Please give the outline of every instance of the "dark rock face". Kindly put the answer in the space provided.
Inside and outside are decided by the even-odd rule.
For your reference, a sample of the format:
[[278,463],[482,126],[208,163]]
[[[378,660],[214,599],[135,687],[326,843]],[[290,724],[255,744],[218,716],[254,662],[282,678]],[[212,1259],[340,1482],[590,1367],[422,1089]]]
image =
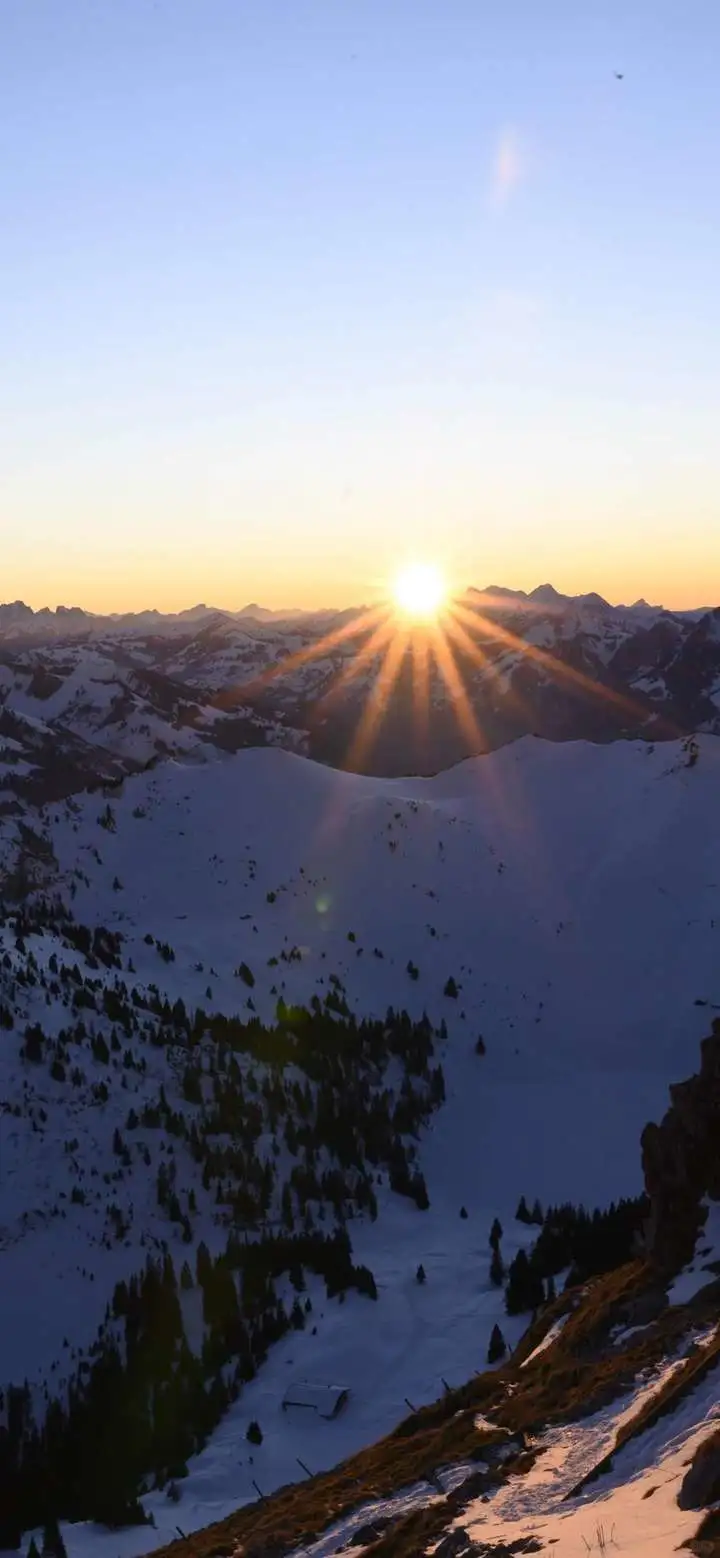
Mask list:
[[716,1432],[700,1445],[684,1478],[677,1496],[678,1506],[683,1509],[702,1509],[714,1504],[720,1500],[720,1433]]
[[671,1105],[660,1124],[649,1124],[644,1130],[641,1141],[646,1190],[651,1202],[651,1212],[646,1231],[646,1245],[649,1256],[662,1266],[677,1269],[692,1257],[698,1232],[704,1221],[702,1198],[720,1199],[720,1019],[713,1022],[712,1034],[701,1044],[701,1063],[699,1073],[670,1089]]
[[388,1526],[392,1524],[390,1517],[384,1516],[378,1516],[374,1521],[359,1528],[352,1537],[348,1547],[365,1546],[376,1540],[381,1533],[386,1530]]
[[457,1529],[444,1538],[435,1549],[435,1558],[519,1558],[542,1551],[542,1543],[531,1536],[518,1538],[508,1543],[503,1542],[499,1544],[474,1543],[463,1529]]
[[624,1304],[618,1312],[616,1323],[628,1328],[650,1325],[664,1312],[668,1305],[667,1293],[663,1287],[659,1286],[644,1291]]

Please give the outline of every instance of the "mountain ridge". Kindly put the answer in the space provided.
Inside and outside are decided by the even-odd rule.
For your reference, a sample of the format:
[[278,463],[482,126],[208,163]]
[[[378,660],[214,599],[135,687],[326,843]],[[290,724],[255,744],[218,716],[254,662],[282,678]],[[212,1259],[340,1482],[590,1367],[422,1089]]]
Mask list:
[[7,603],[0,603],[0,635],[10,638],[15,634],[23,636],[38,628],[50,634],[64,631],[72,626],[79,631],[85,628],[89,631],[110,631],[114,628],[127,630],[136,625],[139,631],[153,624],[171,626],[199,621],[205,618],[226,618],[230,620],[241,620],[246,617],[261,621],[288,620],[316,613],[295,608],[271,609],[253,602],[237,609],[227,609],[199,604],[173,612],[163,612],[154,606],[134,611],[104,613],[91,611],[81,607],[59,604],[55,607],[44,606],[34,609],[21,600]]
[[[268,608],[254,601],[236,609],[211,606],[201,603],[172,612],[164,612],[155,607],[130,611],[98,612],[77,606],[63,604],[33,608],[20,599],[0,604],[0,634],[41,626],[52,632],[58,625],[110,629],[114,625],[127,629],[136,623],[140,629],[151,622],[170,625],[211,617],[239,620],[246,617],[261,621],[278,621],[321,614],[338,615],[337,608]],[[630,605],[613,604],[595,592],[582,592],[572,595],[559,591],[547,581],[529,591],[493,584],[480,588],[469,586],[458,595],[510,599],[547,608],[563,609],[568,606],[594,606],[610,612],[628,613],[639,612],[664,613],[681,618],[702,616],[712,607],[666,608],[661,605],[650,605],[642,598]],[[365,610],[364,606],[356,604],[342,609],[348,612]]]

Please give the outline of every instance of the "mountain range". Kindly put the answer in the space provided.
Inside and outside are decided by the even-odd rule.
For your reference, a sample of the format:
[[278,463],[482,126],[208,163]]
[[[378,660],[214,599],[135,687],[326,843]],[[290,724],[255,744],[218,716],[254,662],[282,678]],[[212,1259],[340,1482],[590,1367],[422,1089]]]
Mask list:
[[[42,607],[36,610],[19,600],[0,605],[0,637],[10,639],[21,637],[65,636],[67,632],[90,633],[137,631],[143,632],[154,627],[162,631],[173,631],[185,624],[211,619],[271,621],[339,615],[335,608],[311,609],[292,608],[274,609],[252,602],[238,609],[219,608],[201,603],[174,613],[162,612],[155,608],[133,612],[97,613],[75,606]],[[641,597],[631,605],[613,605],[594,591],[572,596],[558,591],[547,582],[529,591],[491,584],[481,589],[470,588],[465,594],[479,599],[512,602],[531,608],[566,610],[570,607],[626,616],[630,613],[655,618],[661,615],[677,615],[696,619],[708,612],[709,607],[693,608],[680,613],[667,612],[663,606],[651,605]],[[359,613],[364,607],[349,608]]]
[[[156,612],[115,618],[92,617],[76,608],[34,613],[20,602],[0,610],[0,727],[32,768],[37,789],[46,782],[36,751],[24,755],[23,720],[46,725],[70,764],[105,773],[119,764],[128,769],[171,753],[205,755],[265,740],[332,764],[377,774],[431,773],[530,733],[554,740],[636,738],[661,740],[720,728],[720,607],[681,615],[639,602],[628,608],[611,606],[594,594],[569,598],[543,585],[529,595],[496,587],[465,593],[457,626],[447,635],[443,661],[419,627],[389,669],[388,642],[377,642],[381,613],[358,610],[272,615],[253,606],[233,615],[201,607],[168,618]],[[356,742],[368,703],[380,700],[368,741]],[[419,707],[417,669],[423,641],[426,645],[424,707]]]

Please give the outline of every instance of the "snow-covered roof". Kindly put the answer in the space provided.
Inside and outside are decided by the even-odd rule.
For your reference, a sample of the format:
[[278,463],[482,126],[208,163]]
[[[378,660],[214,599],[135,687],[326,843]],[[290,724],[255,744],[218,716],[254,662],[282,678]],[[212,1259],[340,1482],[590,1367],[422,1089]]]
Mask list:
[[332,1418],[340,1412],[346,1403],[349,1395],[349,1388],[338,1384],[324,1384],[302,1381],[292,1383],[286,1390],[282,1405],[284,1410],[291,1407],[295,1407],[313,1410],[321,1417]]

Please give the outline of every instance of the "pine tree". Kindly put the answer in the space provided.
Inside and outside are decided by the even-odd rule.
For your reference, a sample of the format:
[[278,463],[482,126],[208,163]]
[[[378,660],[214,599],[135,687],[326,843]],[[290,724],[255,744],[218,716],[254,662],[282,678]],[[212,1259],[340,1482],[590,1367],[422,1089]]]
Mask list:
[[417,1170],[413,1175],[410,1184],[410,1190],[418,1209],[423,1210],[429,1209],[430,1203],[426,1182],[421,1171]]
[[533,1224],[539,1226],[543,1226],[544,1218],[540,1202],[537,1198],[533,1205],[532,1211],[530,1215],[530,1219]]
[[44,1528],[42,1554],[44,1558],[67,1558],[66,1549],[56,1517],[52,1517],[46,1521]]
[[490,1269],[490,1278],[494,1285],[498,1287],[502,1286],[504,1278],[505,1272],[504,1264],[500,1253],[499,1246],[494,1246]]
[[292,1231],[294,1219],[292,1195],[290,1185],[286,1182],[283,1187],[281,1198],[281,1214],[284,1226],[288,1231]]
[[212,1274],[212,1262],[208,1248],[203,1240],[198,1247],[196,1255],[196,1276],[199,1284],[204,1285]]
[[491,1336],[488,1348],[487,1359],[488,1364],[494,1364],[504,1358],[507,1352],[507,1346],[504,1338],[499,1326],[495,1324]]
[[525,1197],[522,1195],[518,1204],[515,1216],[516,1220],[529,1225],[532,1221],[531,1215],[528,1209]]
[[492,1250],[498,1250],[501,1239],[503,1235],[503,1230],[498,1218],[496,1217],[493,1222],[489,1238],[489,1244]]
[[419,1264],[416,1272],[416,1282],[421,1285],[425,1283],[426,1279],[426,1275],[425,1270],[422,1264]]
[[252,1420],[249,1425],[246,1434],[246,1438],[248,1442],[254,1445],[260,1445],[263,1441],[263,1434],[259,1424],[256,1420]]
[[506,1312],[511,1315],[532,1311],[540,1307],[545,1299],[545,1291],[542,1278],[522,1248],[516,1256],[509,1269],[506,1293]]

